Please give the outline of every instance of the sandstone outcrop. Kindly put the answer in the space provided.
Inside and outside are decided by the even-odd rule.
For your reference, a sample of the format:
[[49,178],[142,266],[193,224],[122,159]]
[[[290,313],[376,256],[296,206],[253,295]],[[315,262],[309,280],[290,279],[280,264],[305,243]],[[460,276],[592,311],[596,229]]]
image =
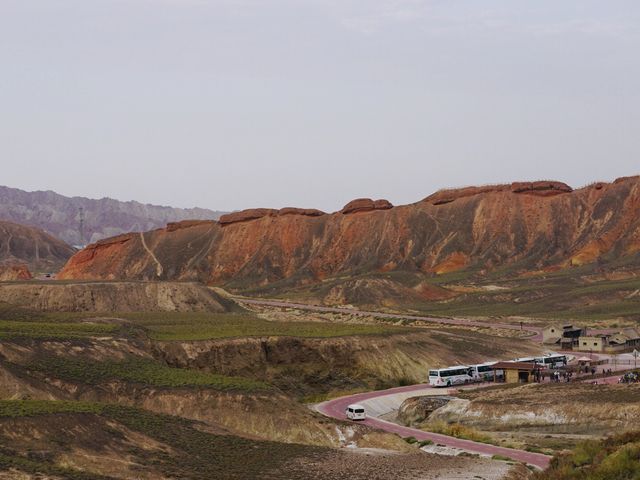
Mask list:
[[[611,183],[601,183],[572,191],[564,184],[539,182],[438,192],[427,201],[391,208],[381,202],[382,210],[376,209],[374,200],[351,202],[347,215],[341,212],[316,216],[293,214],[280,215],[278,210],[263,209],[257,212],[233,214],[236,222],[200,224],[177,230],[161,229],[139,234],[130,234],[90,246],[77,254],[67,263],[59,278],[76,279],[133,279],[196,280],[213,285],[222,285],[236,291],[282,285],[287,287],[316,284],[332,278],[347,278],[367,274],[402,272],[427,276],[442,275],[462,270],[481,272],[506,269],[515,274],[531,271],[546,271],[594,262],[604,262],[629,256],[625,261],[632,268],[640,267],[640,177],[634,177]],[[361,282],[333,291],[335,298],[359,298],[363,291],[392,291],[389,283]],[[375,211],[375,214],[358,214],[364,211]],[[259,220],[267,215],[268,221]]]
[[219,222],[222,225],[226,225],[258,219],[268,216],[272,216],[273,217],[278,215],[278,210],[274,209],[260,208],[248,209],[223,215],[220,217]]
[[521,193],[532,194],[542,196],[548,196],[569,193],[573,191],[571,187],[564,183],[555,181],[538,181],[534,182],[515,182],[511,184],[511,191],[514,193]]
[[423,199],[423,201],[434,205],[441,205],[453,202],[457,199],[483,194],[489,193],[506,191],[510,187],[507,185],[489,185],[485,186],[478,186],[480,187],[473,186],[455,189],[444,189],[436,192]]
[[202,220],[185,220],[180,222],[171,222],[166,225],[166,231],[171,232],[192,227],[204,225],[212,225],[216,222],[212,221]]
[[388,201],[384,199],[373,200],[369,198],[362,198],[353,200],[346,204],[340,212],[344,215],[359,212],[364,212],[376,210],[387,210],[393,208],[393,205]]
[[291,207],[286,207],[279,210],[275,209],[260,208],[252,209],[248,209],[224,215],[221,216],[219,220],[220,225],[229,225],[235,223],[245,222],[266,217],[272,217],[292,215],[296,215],[312,217],[316,217],[326,215],[326,213],[316,209],[307,209]]
[[286,207],[279,210],[278,213],[279,216],[290,215],[297,215],[310,216],[312,217],[326,215],[326,213],[322,211],[315,209],[307,209],[291,207]]

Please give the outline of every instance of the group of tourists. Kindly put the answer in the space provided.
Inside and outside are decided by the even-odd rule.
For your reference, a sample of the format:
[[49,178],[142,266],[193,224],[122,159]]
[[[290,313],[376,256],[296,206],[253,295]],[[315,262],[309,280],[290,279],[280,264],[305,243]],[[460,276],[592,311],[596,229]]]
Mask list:
[[573,376],[573,372],[571,371],[560,371],[556,370],[551,373],[550,378],[551,381],[556,383],[560,383],[562,381],[566,382],[570,382]]
[[636,383],[640,382],[640,373],[636,371],[634,372],[628,372],[626,373],[619,379],[619,383]]

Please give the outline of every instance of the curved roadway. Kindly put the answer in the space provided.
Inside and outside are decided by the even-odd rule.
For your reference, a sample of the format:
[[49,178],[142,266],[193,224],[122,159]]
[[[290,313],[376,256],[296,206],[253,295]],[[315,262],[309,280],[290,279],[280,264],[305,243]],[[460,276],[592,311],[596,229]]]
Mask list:
[[[413,437],[419,440],[429,440],[438,444],[471,452],[490,456],[499,455],[543,469],[547,468],[551,457],[546,455],[466,440],[403,426],[370,416],[361,423],[405,437]],[[316,405],[316,410],[326,416],[342,420],[346,420],[345,411],[348,405],[391,395],[414,392],[432,388],[427,384],[393,388],[387,390],[361,393],[334,399]],[[423,395],[427,392],[419,392]]]
[[[543,469],[548,467],[551,457],[546,455],[466,440],[403,426],[370,415],[363,423],[370,426],[406,437],[413,437],[419,440],[430,440],[435,443],[458,449],[490,456],[499,455]],[[351,308],[331,307],[274,300],[252,299],[234,296],[234,300],[251,305],[259,305],[331,313],[337,313],[384,318],[416,320],[448,325],[498,328],[512,330],[523,330],[533,334],[527,339],[542,342],[542,328],[529,325],[479,321],[455,318],[441,318],[413,315],[388,313],[360,310]],[[338,398],[321,403],[315,406],[317,411],[327,416],[342,420],[346,420],[345,411],[349,404],[365,402],[399,394],[407,394],[413,392],[417,395],[426,395],[425,389],[433,388],[426,384],[392,388],[387,390],[362,393]],[[590,379],[604,383],[615,383],[619,377],[612,376],[605,379]],[[581,381],[590,381],[585,379]]]

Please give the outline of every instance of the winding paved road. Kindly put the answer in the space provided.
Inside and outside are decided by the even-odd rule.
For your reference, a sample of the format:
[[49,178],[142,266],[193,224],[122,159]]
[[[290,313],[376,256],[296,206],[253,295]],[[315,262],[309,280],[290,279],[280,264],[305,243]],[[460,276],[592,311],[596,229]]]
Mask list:
[[[548,467],[551,457],[547,455],[491,445],[424,431],[399,425],[370,415],[363,423],[370,426],[406,437],[413,437],[419,440],[430,440],[438,444],[467,451],[491,456],[499,455],[543,469]],[[484,321],[479,321],[456,318],[441,318],[360,310],[351,308],[331,307],[296,303],[278,300],[251,299],[240,297],[233,297],[238,302],[253,305],[286,308],[329,313],[337,313],[384,318],[415,320],[447,325],[482,327],[486,327],[513,330],[523,330],[533,334],[527,339],[542,342],[542,328],[529,325]],[[414,392],[418,395],[424,395],[428,393],[423,391],[432,387],[427,384],[420,384],[352,395],[330,400],[316,405],[316,410],[324,415],[345,421],[345,409],[350,404],[364,402],[398,394]],[[605,378],[593,379],[580,379],[580,381],[598,381],[598,383],[617,383],[618,375]],[[575,355],[577,352],[567,352]]]
[[[543,469],[547,468],[551,457],[542,454],[502,447],[457,438],[403,426],[374,417],[368,417],[363,423],[367,425],[406,437],[413,437],[419,440],[430,440],[435,443],[475,453],[493,456],[499,455]],[[399,393],[403,393],[433,388],[426,384],[401,387],[386,390],[362,393],[333,399],[316,405],[316,410],[326,416],[342,420],[346,419],[345,412],[347,405]]]
[[234,297],[235,301],[252,305],[260,305],[274,307],[288,308],[329,313],[338,313],[363,316],[368,316],[376,318],[388,318],[402,320],[417,320],[439,324],[463,326],[483,327],[487,327],[512,330],[523,330],[534,334],[527,339],[538,341],[542,341],[542,328],[524,324],[519,325],[498,322],[480,321],[457,318],[443,318],[379,312],[340,307],[329,307],[316,305],[295,303],[277,300],[250,299],[241,297]]

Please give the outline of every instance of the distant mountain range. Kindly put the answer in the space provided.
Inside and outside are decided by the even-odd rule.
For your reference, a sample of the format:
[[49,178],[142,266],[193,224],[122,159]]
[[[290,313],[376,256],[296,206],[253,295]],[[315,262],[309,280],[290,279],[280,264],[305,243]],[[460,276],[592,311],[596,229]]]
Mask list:
[[194,220],[214,220],[219,218],[224,212],[198,208],[185,209],[145,204],[134,201],[124,202],[108,198],[92,199],[81,197],[67,197],[51,191],[41,191],[29,192],[18,189],[0,186],[0,219],[39,228],[71,245],[83,245],[127,232],[151,230],[165,226],[168,222],[176,222],[189,219]]

